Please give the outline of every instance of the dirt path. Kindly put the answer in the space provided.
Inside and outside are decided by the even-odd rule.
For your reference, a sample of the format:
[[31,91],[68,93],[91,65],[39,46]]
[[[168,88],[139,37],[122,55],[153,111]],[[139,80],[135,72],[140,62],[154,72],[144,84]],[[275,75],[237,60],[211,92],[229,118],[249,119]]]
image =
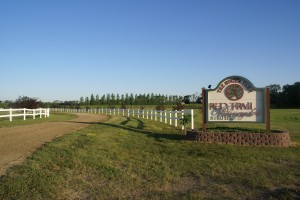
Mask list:
[[0,175],[3,175],[7,169],[13,165],[18,164],[22,162],[38,148],[43,144],[52,140],[64,134],[72,132],[88,126],[96,122],[103,121],[105,120],[106,116],[102,115],[90,114],[76,113],[78,116],[78,118],[72,120],[60,122],[50,122],[38,124],[20,126],[4,128],[0,128]]

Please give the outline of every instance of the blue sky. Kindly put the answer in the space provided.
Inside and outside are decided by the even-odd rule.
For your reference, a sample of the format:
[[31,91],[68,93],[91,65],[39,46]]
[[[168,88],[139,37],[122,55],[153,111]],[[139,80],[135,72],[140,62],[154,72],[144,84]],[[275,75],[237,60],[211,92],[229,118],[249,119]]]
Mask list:
[[214,87],[225,77],[233,75],[245,76],[257,87],[264,87],[270,84],[292,84],[300,80],[300,0],[253,0],[249,1],[237,0],[49,0],[0,0],[0,100],[13,100],[22,95],[39,98],[44,101],[63,100],[79,100],[80,96],[101,95],[111,93],[119,94],[132,93],[152,93],[185,95],[197,92],[210,84]]

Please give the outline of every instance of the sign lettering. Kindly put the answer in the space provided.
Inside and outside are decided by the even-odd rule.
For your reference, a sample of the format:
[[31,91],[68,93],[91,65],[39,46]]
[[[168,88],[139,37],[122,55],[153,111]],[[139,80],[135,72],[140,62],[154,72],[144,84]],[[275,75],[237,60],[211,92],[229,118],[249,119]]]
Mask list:
[[206,95],[206,104],[206,121],[209,122],[258,122],[263,123],[265,119],[265,97],[263,88],[255,88],[251,82],[245,78],[240,76],[231,76],[224,79],[219,83],[215,89],[205,89]]

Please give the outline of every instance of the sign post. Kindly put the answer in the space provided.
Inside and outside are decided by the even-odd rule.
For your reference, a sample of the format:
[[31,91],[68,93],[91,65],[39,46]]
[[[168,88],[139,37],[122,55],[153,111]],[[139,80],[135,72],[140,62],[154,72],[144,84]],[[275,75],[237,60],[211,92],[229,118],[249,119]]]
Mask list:
[[265,91],[266,98],[265,96],[266,100],[266,131],[269,132],[270,132],[270,88],[268,87],[266,87],[266,93]]
[[205,97],[206,99],[205,94],[205,88],[202,88],[202,130],[205,131],[206,131],[206,111],[205,113],[206,109],[206,104]]

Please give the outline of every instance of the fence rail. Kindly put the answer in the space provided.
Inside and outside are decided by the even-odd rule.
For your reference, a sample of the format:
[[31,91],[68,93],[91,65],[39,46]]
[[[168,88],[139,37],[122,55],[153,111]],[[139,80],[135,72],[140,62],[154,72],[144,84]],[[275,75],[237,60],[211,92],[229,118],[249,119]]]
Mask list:
[[[191,120],[189,124],[190,128],[194,130],[194,120],[193,109],[188,109],[179,111],[155,110],[146,110],[124,109],[120,109],[98,108],[81,109],[59,108],[51,108],[51,111],[58,112],[62,112],[83,113],[92,113],[97,114],[116,115],[129,116],[140,118],[153,120],[158,121],[158,120],[163,123],[173,125],[173,123],[176,128],[178,125],[178,121],[182,119],[185,114],[190,114],[191,116]],[[183,125],[181,129],[184,129]]]
[[23,108],[19,109],[15,109],[9,108],[11,109],[0,109],[0,118],[9,118],[11,122],[13,119],[13,117],[18,117],[23,116],[23,118],[25,121],[27,116],[32,116],[34,120],[36,116],[40,116],[41,119],[43,117],[41,116],[48,117],[50,116],[50,110],[49,108],[43,109],[44,108],[33,109],[29,109]]

